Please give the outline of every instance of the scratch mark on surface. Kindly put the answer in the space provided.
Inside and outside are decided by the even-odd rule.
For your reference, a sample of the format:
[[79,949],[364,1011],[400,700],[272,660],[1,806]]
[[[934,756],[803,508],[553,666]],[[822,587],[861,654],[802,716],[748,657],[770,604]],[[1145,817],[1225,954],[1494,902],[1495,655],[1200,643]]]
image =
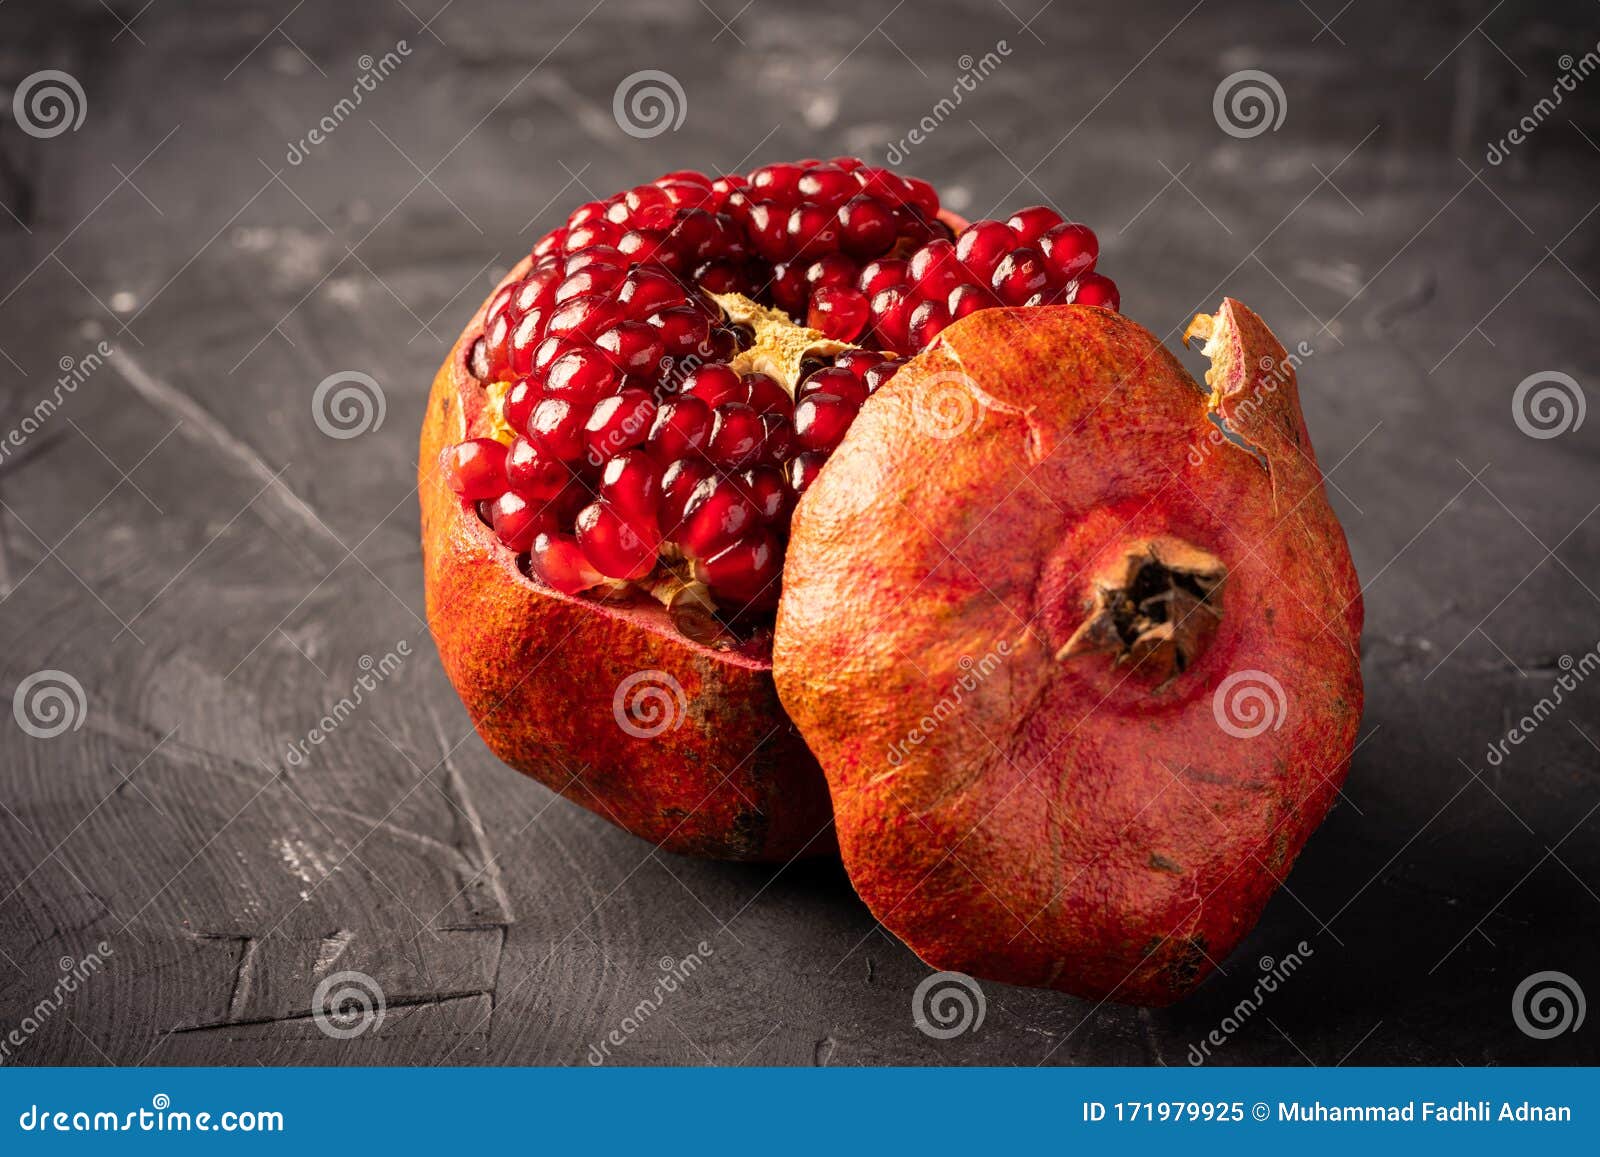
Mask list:
[[354,938],[354,933],[346,929],[341,929],[322,939],[316,961],[313,968],[313,975],[320,976],[332,967],[342,956]]
[[276,499],[276,503],[258,506],[264,520],[275,524],[274,529],[290,532],[286,540],[307,555],[312,563],[320,563],[320,559],[305,547],[296,531],[310,531],[312,536],[344,551],[344,545],[314,510],[281,480],[281,472],[271,469],[255,449],[235,436],[223,422],[183,392],[149,374],[126,351],[118,350],[111,357],[110,364],[138,395],[155,408],[178,419],[186,436],[203,446],[217,450],[248,474],[268,487],[266,492]]
[[[295,1011],[281,1014],[237,1020],[219,1020],[176,1026],[170,1031],[177,1034],[211,1031],[220,1029],[279,1024],[293,1024],[314,1021],[317,1014],[312,1011]],[[491,995],[485,990],[474,989],[425,993],[390,999],[385,1002],[386,1011],[442,1005],[452,1001],[483,998]]]
[[446,796],[456,805],[458,827],[466,830],[459,851],[474,870],[466,883],[469,887],[473,879],[481,879],[487,884],[502,919],[507,924],[515,922],[514,912],[500,870],[497,857],[491,849],[480,815],[473,802],[469,791],[450,754],[451,748],[436,710],[430,702],[429,713],[436,739],[440,745],[445,773],[444,784]]
[[227,1013],[229,1020],[238,1020],[246,1006],[253,989],[258,942],[254,937],[245,937],[243,942]]
[[832,1059],[837,1047],[837,1040],[830,1035],[815,1042],[813,1053],[813,1064],[817,1067],[826,1067]]

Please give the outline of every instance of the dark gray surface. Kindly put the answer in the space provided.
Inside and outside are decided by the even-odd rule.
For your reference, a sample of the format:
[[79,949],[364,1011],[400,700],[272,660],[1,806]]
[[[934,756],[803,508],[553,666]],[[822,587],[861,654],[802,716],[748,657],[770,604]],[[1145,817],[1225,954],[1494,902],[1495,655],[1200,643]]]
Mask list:
[[[1256,984],[1259,961],[1310,943],[1310,962],[1215,1052],[1216,1063],[1594,1063],[1596,1027],[1537,1041],[1515,1027],[1511,994],[1528,974],[1557,969],[1600,996],[1600,686],[1586,683],[1497,768],[1484,755],[1573,658],[1600,644],[1600,417],[1554,439],[1528,438],[1512,420],[1512,391],[1535,371],[1566,371],[1598,400],[1600,80],[1590,79],[1498,167],[1483,155],[1600,36],[1600,8],[1474,3],[1423,14],[1387,3],[1043,4],[779,4],[772,0],[538,4],[430,0],[113,4],[12,0],[0,8],[0,85],[53,66],[82,81],[88,113],[78,132],[34,140],[0,115],[0,425],[12,430],[52,390],[58,364],[108,340],[116,354],[0,464],[0,691],[57,668],[85,688],[83,727],[46,740],[0,725],[0,1033],[24,1023],[72,961],[106,944],[105,966],[7,1053],[7,1063],[579,1063],[652,992],[660,962],[710,947],[698,972],[612,1054],[622,1063],[1180,1063]],[[482,748],[440,671],[423,623],[414,491],[415,434],[427,385],[446,346],[498,274],[578,201],[684,166],[712,169],[850,150],[877,158],[951,90],[961,63],[1005,40],[1011,55],[905,162],[972,217],[1047,199],[1098,228],[1128,314],[1170,337],[1226,289],[1315,351],[1301,375],[1310,426],[1367,590],[1365,736],[1342,801],[1226,970],[1181,1007],[1153,1013],[990,984],[982,1029],[939,1042],[912,1028],[911,992],[928,970],[872,922],[837,866],[736,867],[662,856],[500,765]],[[370,973],[388,997],[384,1024],[352,1040],[330,1039],[308,1016],[317,981],[342,968]],[[682,128],[644,141],[621,133],[610,109],[620,79],[648,67],[677,76],[688,98]],[[1219,130],[1211,96],[1225,75],[1260,67],[1282,82],[1287,114],[1278,131],[1238,140]],[[383,425],[348,441],[318,433],[311,392],[338,369],[372,374],[387,400]],[[300,166],[284,153],[351,89],[361,64],[406,39],[412,55]],[[402,640],[413,653],[305,763],[282,774],[286,750]]]

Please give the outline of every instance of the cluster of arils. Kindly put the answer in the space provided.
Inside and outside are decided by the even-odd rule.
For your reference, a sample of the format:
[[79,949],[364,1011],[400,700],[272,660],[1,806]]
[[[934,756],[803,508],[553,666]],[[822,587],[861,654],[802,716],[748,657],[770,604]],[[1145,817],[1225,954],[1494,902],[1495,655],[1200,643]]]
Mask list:
[[[1116,285],[1093,271],[1099,248],[1091,231],[1039,206],[1002,221],[975,221],[956,236],[942,220],[932,186],[850,158],[763,166],[745,177],[676,172],[603,201],[587,202],[534,247],[529,271],[494,296],[468,361],[474,375],[489,387],[503,436],[474,439],[451,448],[446,465],[452,484],[511,550],[528,553],[528,571],[565,594],[673,578],[673,591],[695,590],[727,615],[774,607],[791,511],[868,396],[951,322],[982,308],[1077,302],[1118,308]],[[816,332],[813,352],[786,380],[754,369],[752,328],[733,320],[724,305],[740,298],[772,308]]]

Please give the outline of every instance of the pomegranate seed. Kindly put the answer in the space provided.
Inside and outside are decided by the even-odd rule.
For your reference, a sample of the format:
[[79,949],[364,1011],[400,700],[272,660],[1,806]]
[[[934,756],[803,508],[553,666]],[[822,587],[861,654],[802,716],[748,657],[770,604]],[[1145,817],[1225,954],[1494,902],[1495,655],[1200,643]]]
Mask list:
[[996,268],[1010,250],[1017,245],[1017,236],[1006,224],[991,220],[982,220],[971,223],[961,234],[956,241],[956,258],[979,284],[988,285]]
[[605,501],[595,501],[579,512],[575,521],[576,538],[586,560],[603,575],[617,580],[631,580],[646,577],[654,567],[657,547],[655,543],[641,536],[633,521]]
[[872,297],[870,305],[876,334],[881,347],[899,350],[905,347],[907,336],[907,329],[912,302],[905,288],[896,286],[881,290]]
[[835,214],[824,206],[803,204],[792,210],[787,223],[788,251],[798,256],[814,258],[836,250],[839,244],[841,228]]
[[696,368],[684,378],[681,393],[685,396],[697,398],[708,408],[714,408],[730,401],[743,401],[749,394],[739,374],[726,364],[710,363]]
[[792,413],[793,403],[789,394],[777,380],[764,373],[755,372],[743,375],[740,380],[744,401],[759,414],[775,413],[787,416]]
[[1116,285],[1112,280],[1097,273],[1088,273],[1079,279],[1076,292],[1073,301],[1078,304],[1103,306],[1115,310],[1120,310],[1120,295]]
[[961,285],[952,290],[947,300],[946,307],[952,320],[958,320],[980,310],[993,307],[1000,304],[991,292],[978,286],[970,285]]
[[677,209],[689,209],[701,206],[710,200],[710,190],[708,184],[686,181],[671,181],[658,185],[667,195],[670,203]]
[[703,558],[720,551],[754,526],[757,520],[756,508],[731,480],[721,476],[713,476],[705,479],[696,486],[688,501],[677,541],[684,550]]
[[536,261],[551,255],[558,254],[562,249],[565,239],[566,229],[559,229],[545,236],[534,246],[531,255]]
[[629,191],[620,203],[612,206],[607,215],[614,223],[627,225],[631,228],[664,229],[671,225],[674,214],[673,198],[659,185],[638,186]]
[[766,432],[759,415],[751,406],[737,402],[729,402],[719,406],[714,411],[710,437],[705,451],[712,461],[728,469],[739,469],[753,464],[760,455]]
[[659,330],[643,321],[623,321],[601,334],[595,344],[609,356],[612,364],[625,373],[642,374],[657,370],[666,349]]
[[575,594],[603,583],[605,577],[588,562],[575,539],[563,534],[544,532],[536,535],[530,553],[530,570],[551,588],[566,594]]
[[933,240],[918,250],[910,260],[908,272],[920,295],[925,298],[943,300],[956,285],[962,283],[963,277],[956,255],[955,245],[945,240]]
[[639,266],[629,271],[618,288],[616,298],[618,303],[629,307],[630,314],[647,315],[660,309],[681,303],[684,297],[684,290],[678,281],[662,270]]
[[609,293],[619,285],[626,275],[626,270],[620,266],[598,262],[594,262],[585,265],[561,280],[556,286],[553,297],[555,303],[560,304],[575,298]]
[[826,164],[812,167],[798,181],[798,192],[807,199],[831,207],[837,206],[857,192],[859,188],[857,181],[849,172],[834,165]]
[[478,438],[459,443],[445,450],[443,463],[447,481],[456,494],[467,501],[494,498],[506,489],[505,465],[508,447],[494,439]]
[[485,337],[488,354],[486,368],[486,377],[490,380],[499,380],[507,376],[509,353],[508,349],[511,324],[503,312],[486,328]]
[[877,351],[864,349],[850,349],[839,354],[835,360],[835,367],[847,370],[859,378],[870,368],[879,364],[885,360],[885,356]]
[[566,255],[597,245],[615,245],[622,235],[623,231],[609,221],[602,219],[588,221],[574,228],[569,228],[562,247]]
[[950,323],[950,315],[942,300],[924,300],[912,312],[908,330],[908,343],[919,349],[926,348]]
[[656,416],[656,404],[651,394],[645,390],[625,387],[617,393],[604,398],[595,404],[584,428],[588,462],[600,466],[607,458],[643,443]]
[[641,450],[629,450],[607,460],[602,471],[599,492],[602,499],[649,527],[654,528],[660,499],[661,465]]
[[855,289],[825,284],[813,293],[807,318],[807,325],[829,338],[840,341],[853,341],[861,334],[871,314],[870,302],[866,295]]
[[898,259],[883,259],[869,263],[863,268],[857,280],[857,288],[870,297],[885,289],[906,284],[909,280],[908,263]]
[[806,450],[829,452],[836,448],[856,415],[857,406],[851,401],[829,394],[811,394],[798,404],[795,413],[795,431],[798,443]]
[[864,383],[848,370],[835,366],[818,370],[801,382],[797,390],[797,398],[802,401],[813,394],[829,394],[849,400],[858,407],[868,395]]
[[841,248],[849,255],[860,258],[881,254],[894,243],[896,227],[892,212],[878,201],[867,196],[854,196],[838,209]]
[[760,520],[769,524],[781,519],[789,511],[791,494],[783,471],[774,466],[764,465],[745,471],[741,476],[741,482]]
[[1050,285],[1049,271],[1042,256],[1032,248],[1019,248],[1010,253],[996,269],[991,282],[995,293],[1005,305],[1022,306],[1029,297],[1048,289]]
[[1033,206],[1019,211],[1010,217],[1007,224],[1024,245],[1033,245],[1047,231],[1061,224],[1063,220],[1059,213],[1045,206]]
[[869,395],[876,392],[893,377],[896,372],[904,363],[904,359],[890,359],[868,369],[863,376],[863,384],[867,388]]
[[707,584],[715,594],[736,602],[763,608],[777,603],[782,552],[770,531],[759,529],[739,539],[718,553],[696,564],[696,577]]
[[755,251],[764,259],[774,262],[786,261],[794,253],[788,235],[789,211],[784,207],[774,202],[758,201],[751,206],[746,215],[748,231]]
[[711,410],[699,397],[690,396],[668,399],[659,406],[656,417],[646,440],[646,448],[659,463],[670,463],[704,446],[709,436],[711,421]]
[[773,267],[771,286],[773,302],[780,308],[793,315],[799,315],[805,308],[809,292],[809,285],[805,276],[805,266],[781,262]]
[[665,353],[674,357],[681,357],[704,349],[709,338],[711,323],[697,308],[680,306],[659,311],[650,315],[649,322],[659,330]]
[[616,309],[607,297],[600,295],[590,295],[569,300],[558,307],[551,316],[546,326],[547,335],[569,338],[582,337],[591,338],[617,320]]
[[1070,223],[1056,226],[1039,237],[1039,248],[1057,281],[1069,282],[1094,269],[1099,253],[1098,240],[1093,232],[1082,224]]
[[779,163],[761,167],[750,174],[750,185],[763,197],[783,201],[793,201],[798,194],[798,185],[804,171],[796,164]]
[[788,460],[786,467],[787,477],[791,488],[797,496],[803,493],[811,485],[827,458],[826,454],[811,452],[803,452]]
[[677,262],[672,255],[662,253],[665,234],[659,231],[643,230],[630,230],[617,241],[617,248],[629,262],[642,263],[659,259],[662,263],[671,267]]
[[602,353],[594,347],[573,347],[551,362],[544,375],[544,388],[547,395],[592,401],[604,394],[610,393],[617,385],[619,377],[618,371]]
[[513,429],[520,433],[525,433],[529,417],[534,406],[543,395],[543,388],[531,379],[525,377],[517,380],[507,393],[502,409],[505,420]]
[[551,456],[528,439],[519,437],[513,443],[508,453],[505,466],[507,485],[531,498],[546,500],[553,498],[566,486],[571,476],[565,463]]
[[507,490],[496,499],[491,508],[491,524],[500,541],[509,549],[518,553],[529,550],[536,536],[553,528],[553,519],[544,513],[543,506],[514,490]]
[[664,538],[676,540],[683,523],[687,506],[701,483],[714,475],[714,470],[707,462],[684,459],[671,463],[662,474],[660,503],[657,516],[659,529]]
[[760,454],[763,460],[776,464],[785,461],[793,451],[794,439],[791,412],[762,414],[761,419],[764,430],[763,443]]
[[566,462],[577,460],[584,450],[584,424],[590,408],[585,404],[574,404],[561,398],[545,397],[536,404],[529,419],[527,434],[529,440],[551,458]]
[[847,287],[853,285],[858,273],[857,263],[841,253],[829,253],[805,267],[805,280],[809,289],[813,291],[824,286],[834,286]]
[[609,208],[605,202],[599,201],[590,201],[582,204],[572,211],[567,220],[567,227],[569,231],[583,226],[592,222],[605,219]]

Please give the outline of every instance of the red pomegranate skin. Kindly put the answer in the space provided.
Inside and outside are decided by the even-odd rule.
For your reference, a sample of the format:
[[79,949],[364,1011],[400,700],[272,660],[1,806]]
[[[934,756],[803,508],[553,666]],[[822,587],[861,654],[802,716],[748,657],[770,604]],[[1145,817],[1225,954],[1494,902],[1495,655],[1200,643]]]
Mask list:
[[[618,607],[563,595],[526,577],[472,508],[449,489],[439,462],[441,451],[465,438],[488,435],[485,391],[467,370],[467,353],[482,330],[487,299],[434,379],[422,428],[418,475],[427,614],[442,664],[484,741],[501,760],[628,831],[673,852],[707,858],[774,862],[835,851],[825,782],[815,760],[779,705],[768,660],[713,649],[685,638],[655,606]],[[681,686],[683,709],[675,725],[652,737],[635,737],[618,724],[613,701],[620,683],[639,672],[660,672]],[[668,681],[652,676],[639,688],[668,687],[662,707],[678,712]],[[532,262],[524,259],[500,285],[524,277]],[[656,717],[638,716],[635,725],[648,731]]]
[[[872,397],[797,510],[774,642],[779,695],[828,774],[843,857],[854,886],[879,920],[933,967],[1011,983],[1053,987],[1090,999],[1163,1006],[1187,994],[1240,942],[1330,806],[1348,770],[1363,700],[1358,657],[1363,605],[1343,533],[1326,499],[1285,351],[1255,314],[1229,299],[1216,316],[1210,377],[1214,406],[1255,453],[1215,436],[1206,393],[1146,329],[1109,310],[1079,305],[979,312],[955,324]],[[1183,670],[1167,675],[1096,652],[1057,658],[1124,555],[1152,541],[1190,543],[1227,566],[1214,633]],[[1225,679],[1238,672],[1267,672],[1285,691],[1281,726],[1244,739],[1222,730],[1212,705]],[[970,427],[950,438],[929,434],[930,391],[941,391],[944,433],[965,414]]]

